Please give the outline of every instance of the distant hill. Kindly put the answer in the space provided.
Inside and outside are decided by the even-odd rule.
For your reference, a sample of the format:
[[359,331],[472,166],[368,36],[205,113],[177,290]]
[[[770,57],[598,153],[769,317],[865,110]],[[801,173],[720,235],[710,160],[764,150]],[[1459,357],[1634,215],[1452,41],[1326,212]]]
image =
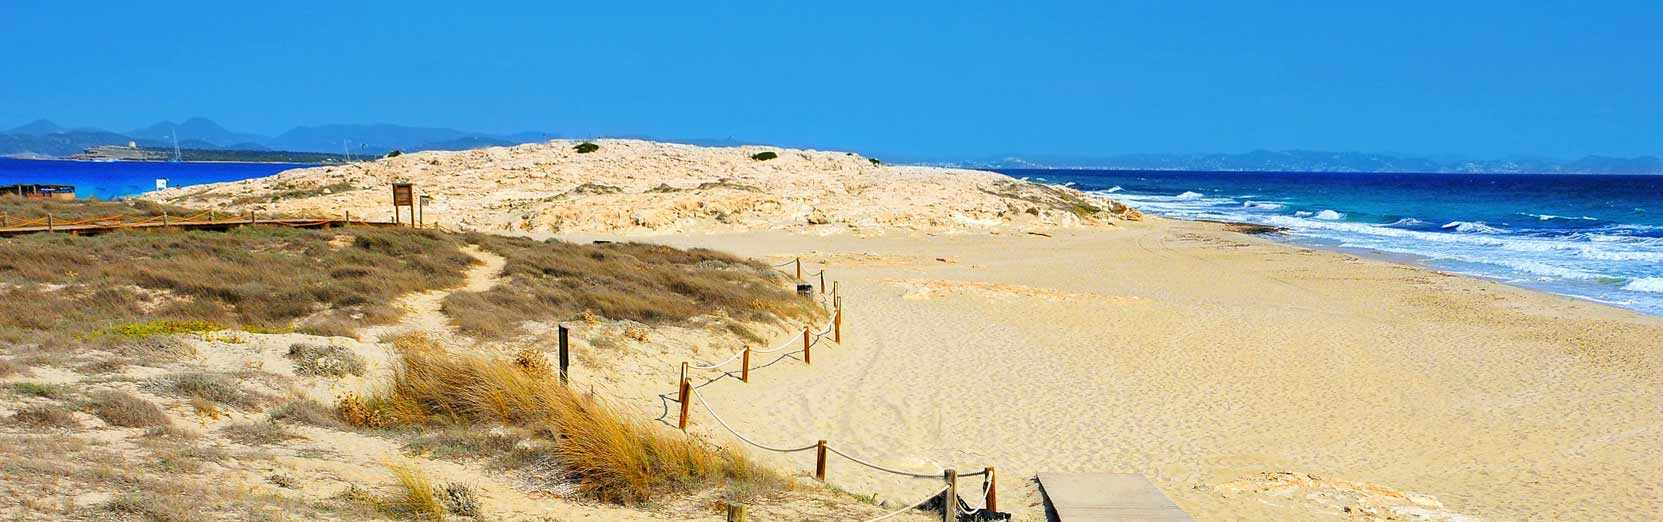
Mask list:
[[64,132],[68,130],[57,125],[49,120],[40,119],[5,131],[5,134],[10,134],[30,136],[36,136]]
[[150,126],[130,131],[126,134],[138,139],[146,139],[171,143],[175,131],[182,147],[186,141],[206,143],[215,148],[242,143],[262,143],[269,138],[253,134],[233,132],[206,118],[194,117],[177,124],[170,121],[159,122]]

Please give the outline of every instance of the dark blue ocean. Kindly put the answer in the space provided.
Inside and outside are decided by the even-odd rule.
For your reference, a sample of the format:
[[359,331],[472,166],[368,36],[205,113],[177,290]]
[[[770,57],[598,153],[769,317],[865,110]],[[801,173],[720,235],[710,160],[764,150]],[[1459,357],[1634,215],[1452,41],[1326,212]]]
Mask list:
[[1493,278],[1519,285],[1631,308],[1653,314],[1663,314],[1663,176],[1462,174],[1436,174],[1007,170],[1007,175],[1079,188],[1117,198],[1146,212],[1174,218],[1224,220],[1286,227],[1290,241],[1317,246],[1361,249],[1419,257],[1436,268]]
[[67,184],[76,186],[77,196],[83,198],[112,199],[154,190],[156,179],[167,178],[169,187],[175,187],[268,176],[284,170],[313,166],[308,164],[277,163],[107,162],[44,160],[29,160],[0,158],[0,185],[23,183]]

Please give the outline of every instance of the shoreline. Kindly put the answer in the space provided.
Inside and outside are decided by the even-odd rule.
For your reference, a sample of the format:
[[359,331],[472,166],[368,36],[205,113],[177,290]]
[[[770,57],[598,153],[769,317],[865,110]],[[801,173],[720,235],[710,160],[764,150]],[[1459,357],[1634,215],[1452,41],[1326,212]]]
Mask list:
[[[1051,238],[1022,234],[966,235],[813,236],[784,232],[632,237],[644,241],[715,248],[770,260],[805,253],[805,265],[824,266],[844,284],[848,313],[845,344],[815,354],[814,366],[785,365],[750,383],[713,387],[709,399],[731,424],[766,441],[830,439],[888,464],[997,466],[1019,516],[1032,516],[1039,497],[1027,478],[1040,471],[1108,471],[1143,473],[1196,518],[1322,519],[1351,513],[1432,514],[1432,518],[1598,518],[1663,509],[1652,492],[1663,466],[1658,400],[1663,400],[1663,317],[1438,270],[1227,232],[1219,225],[1161,218],[1104,229],[1059,231]],[[834,485],[895,500],[919,493],[914,486],[839,468]],[[785,458],[770,461],[781,469],[801,470],[805,463]],[[713,441],[732,441],[720,431],[704,431]]]

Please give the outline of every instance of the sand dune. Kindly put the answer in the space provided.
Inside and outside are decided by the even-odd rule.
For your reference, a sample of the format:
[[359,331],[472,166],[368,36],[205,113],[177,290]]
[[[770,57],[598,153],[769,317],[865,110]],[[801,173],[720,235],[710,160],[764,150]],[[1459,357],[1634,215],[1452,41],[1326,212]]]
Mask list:
[[[335,216],[348,212],[365,219],[392,220],[390,186],[394,181],[415,183],[420,192],[434,198],[425,211],[424,221],[467,230],[539,234],[587,232],[672,232],[788,229],[809,232],[908,230],[937,231],[990,230],[1029,227],[1078,227],[1120,218],[1136,219],[1138,213],[1115,202],[1074,190],[1021,181],[990,172],[922,167],[883,166],[855,154],[753,146],[717,148],[627,140],[596,140],[600,149],[583,155],[572,150],[576,142],[564,141],[453,152],[419,152],[367,163],[299,169],[266,178],[158,191],[144,197],[192,207],[232,207],[270,212],[313,213]],[[779,157],[764,162],[751,157],[765,151]]]

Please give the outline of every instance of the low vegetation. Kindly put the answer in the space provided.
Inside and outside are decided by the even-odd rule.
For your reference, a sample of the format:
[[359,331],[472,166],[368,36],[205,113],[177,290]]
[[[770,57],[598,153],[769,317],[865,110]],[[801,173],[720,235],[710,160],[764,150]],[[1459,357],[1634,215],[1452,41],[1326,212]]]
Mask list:
[[295,373],[302,375],[328,377],[340,377],[348,375],[361,376],[365,371],[365,364],[362,358],[347,348],[339,346],[298,343],[290,346],[286,356],[295,363]]
[[72,412],[58,404],[42,404],[26,406],[20,409],[13,416],[13,421],[27,426],[39,428],[77,428],[81,425]]
[[545,365],[528,368],[509,359],[498,360],[463,354],[451,354],[421,336],[407,336],[396,341],[401,361],[388,394],[369,398],[346,397],[340,404],[340,413],[349,423],[365,427],[495,425],[519,429],[527,439],[513,446],[521,462],[551,461],[586,494],[601,501],[623,504],[645,503],[660,495],[696,487],[718,487],[733,483],[778,485],[781,478],[762,470],[738,454],[718,452],[693,440],[625,417],[591,396],[574,393],[549,375]]
[[391,302],[405,293],[458,285],[473,259],[457,249],[462,245],[458,237],[427,230],[352,227],[332,230],[305,230],[270,227],[247,227],[224,232],[122,232],[83,237],[54,234],[37,234],[6,239],[6,248],[0,248],[0,343],[41,346],[138,344],[144,338],[236,328],[262,332],[291,330],[334,335],[348,334],[357,326],[390,322],[401,313]]
[[126,392],[110,390],[93,393],[87,406],[92,413],[109,424],[122,427],[143,428],[165,427],[171,424],[170,420],[155,404]]
[[161,215],[165,212],[170,215],[179,216],[194,214],[194,210],[146,201],[132,200],[113,201],[81,200],[68,201],[29,199],[13,195],[0,195],[0,213],[6,225],[14,225],[18,222],[42,218],[49,214],[59,223],[110,216],[122,216],[129,219],[139,219]]
[[485,292],[456,292],[445,299],[442,310],[469,334],[494,338],[512,334],[524,320],[558,321],[577,319],[586,311],[614,320],[628,320],[651,324],[672,324],[709,314],[725,313],[742,322],[798,321],[823,318],[825,312],[810,300],[788,291],[784,276],[759,263],[704,249],[680,250],[664,246],[630,243],[583,245],[554,241],[540,242],[522,238],[476,235],[471,240],[506,258],[503,283]]
[[584,154],[594,152],[599,149],[599,145],[589,142],[585,142],[575,146],[574,151],[580,154]]
[[751,159],[758,161],[766,161],[778,158],[777,153],[770,151],[765,151],[750,155]]

